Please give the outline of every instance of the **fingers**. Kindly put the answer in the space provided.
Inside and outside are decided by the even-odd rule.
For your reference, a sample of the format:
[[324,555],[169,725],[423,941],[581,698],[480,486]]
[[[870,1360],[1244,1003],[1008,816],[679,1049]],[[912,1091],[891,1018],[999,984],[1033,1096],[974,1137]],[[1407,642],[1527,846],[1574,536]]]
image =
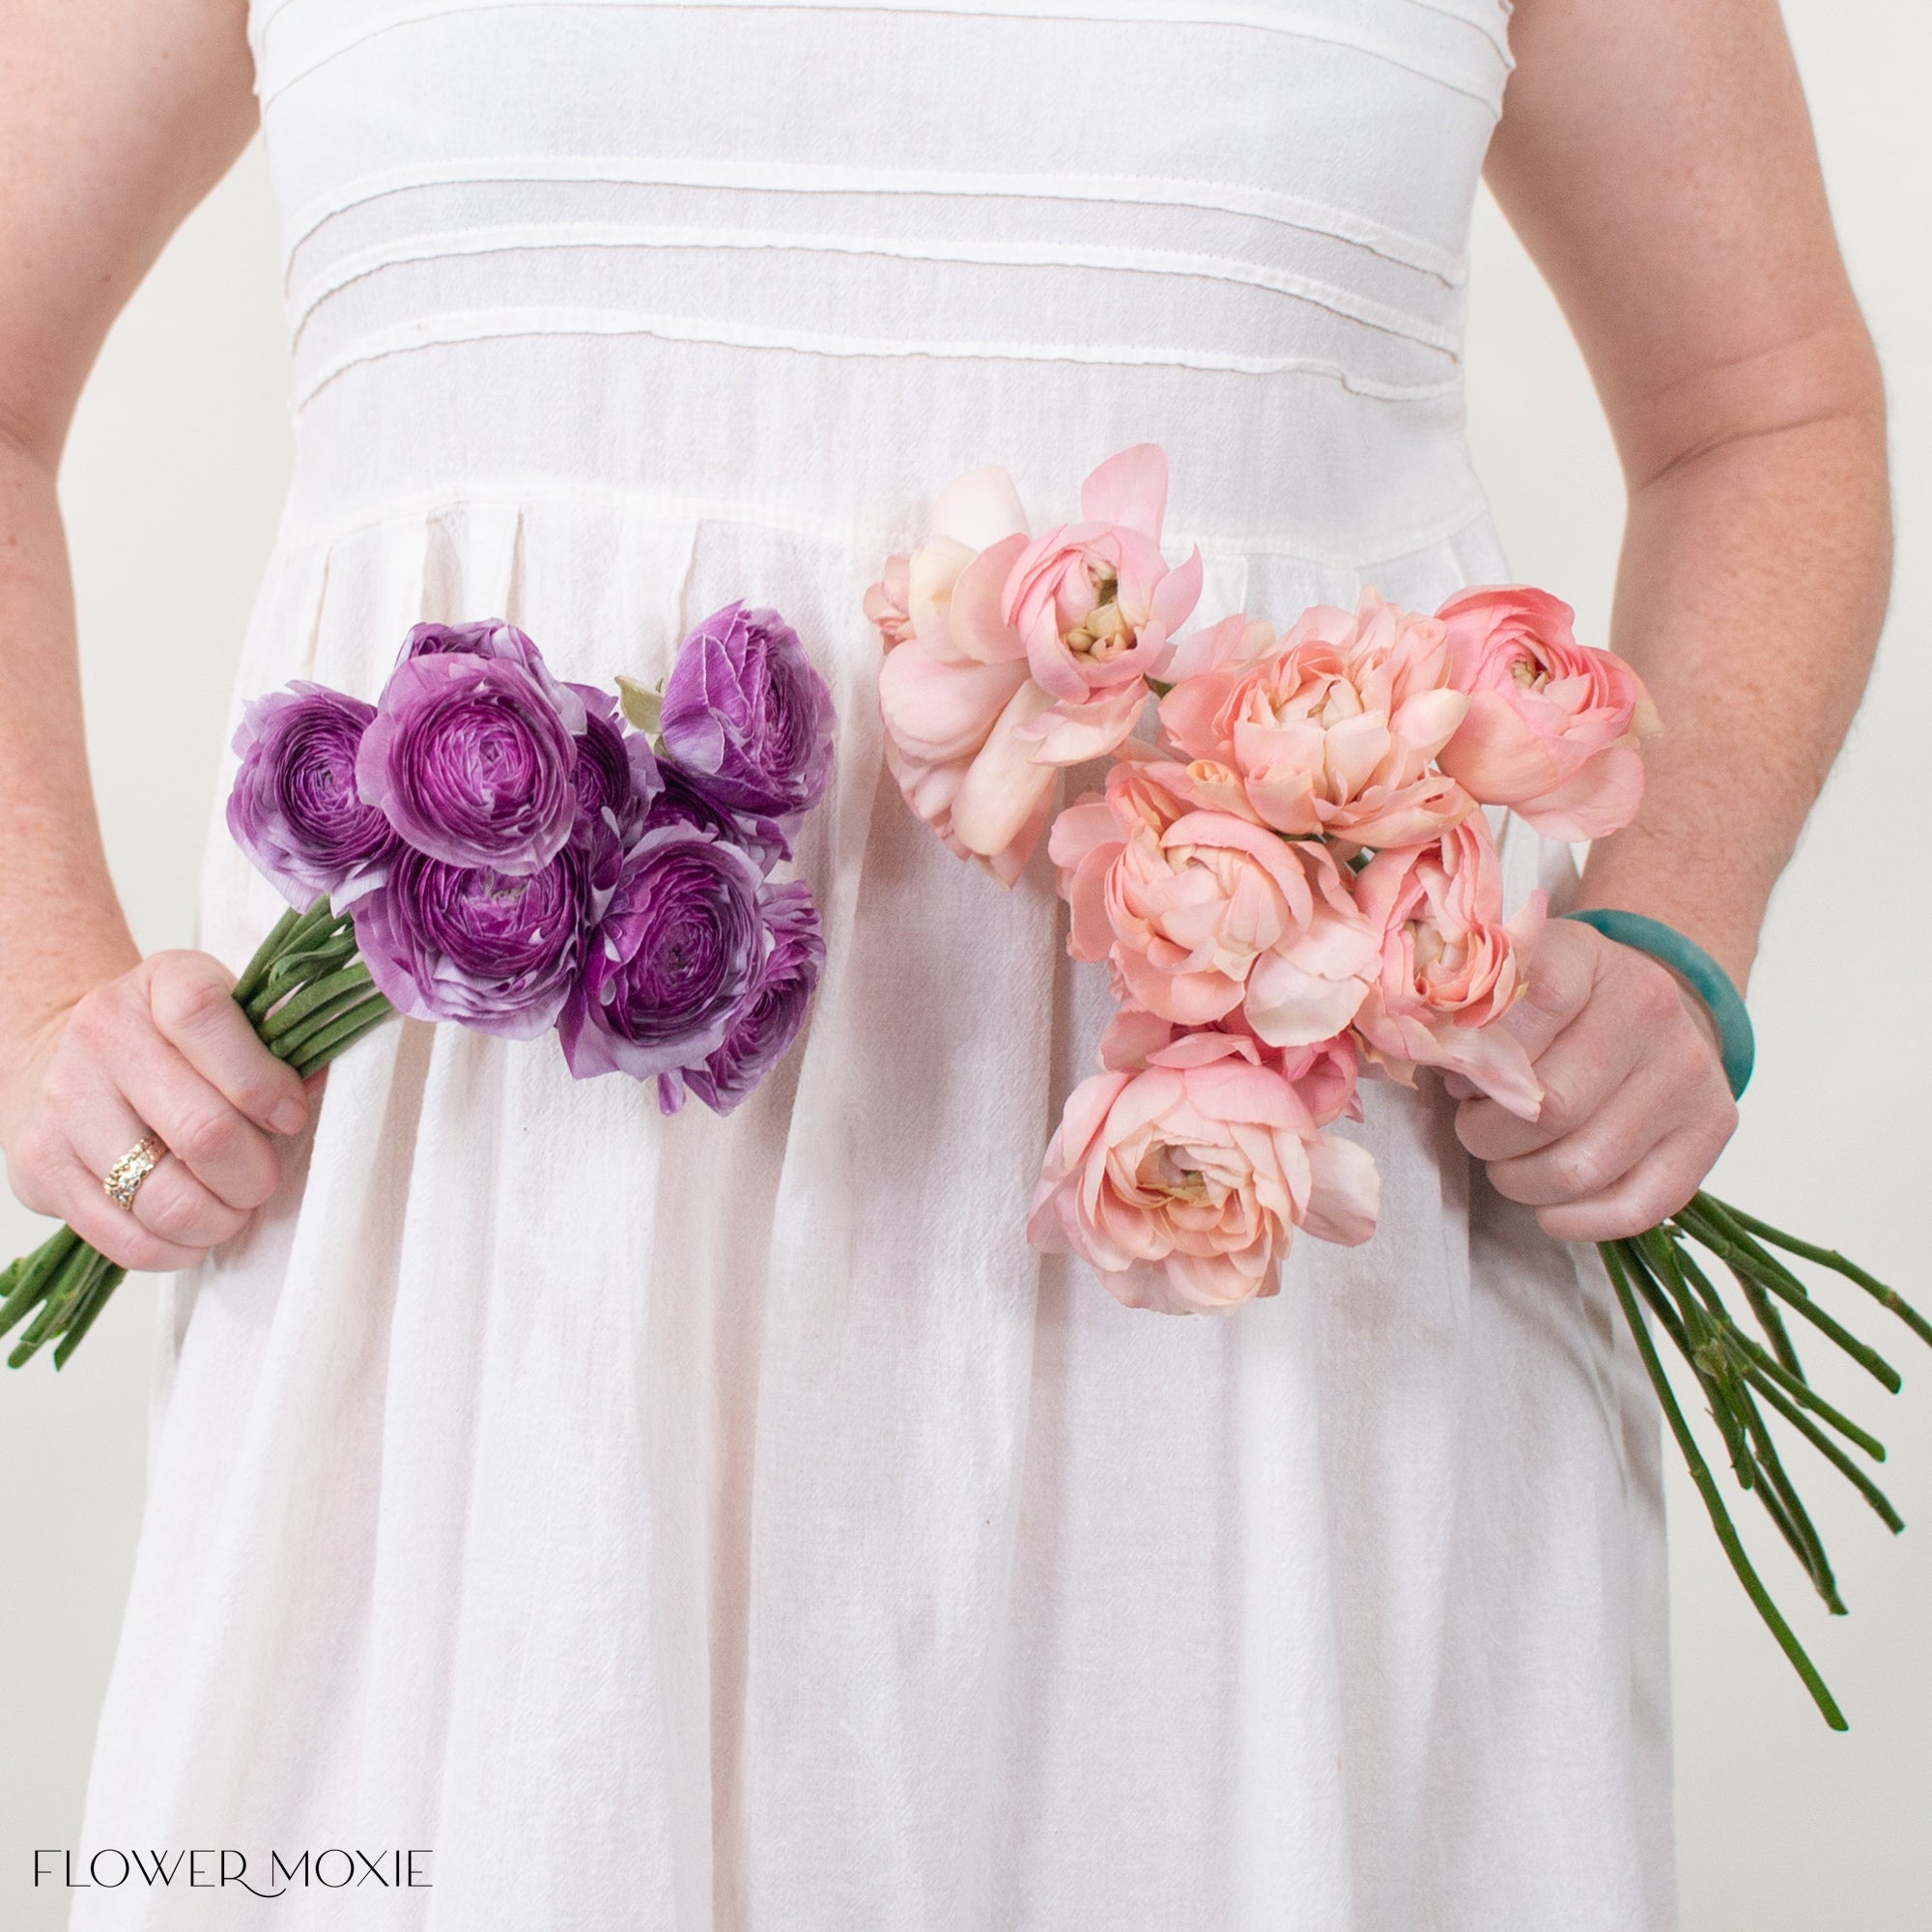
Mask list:
[[[74,1165],[93,1179],[93,1191],[112,1212],[132,1221],[165,1243],[183,1249],[205,1250],[232,1237],[245,1222],[245,1214],[213,1192],[177,1152],[165,1121],[182,1117],[170,1100],[149,1092],[137,1102],[123,1090],[104,1084],[68,1109],[65,1125]],[[130,1212],[106,1202],[99,1183],[110,1168],[152,1130],[170,1151],[135,1190]]]
[[1537,1218],[1547,1233],[1558,1240],[1591,1242],[1626,1238],[1647,1232],[1682,1208],[1693,1197],[1721,1147],[1721,1139],[1713,1147],[1709,1134],[1690,1127],[1663,1138],[1610,1187],[1590,1198],[1540,1208]]
[[1657,1145],[1682,1125],[1671,1080],[1657,1077],[1657,1069],[1640,1067],[1612,1090],[1575,1128],[1514,1157],[1492,1157],[1488,1164],[1492,1184],[1508,1198],[1537,1208],[1596,1197],[1621,1179]]
[[[201,1245],[183,1245],[157,1235],[133,1214],[113,1204],[103,1192],[100,1180],[71,1154],[52,1168],[47,1179],[60,1207],[53,1209],[85,1240],[120,1266],[138,1271],[169,1272],[191,1266],[203,1258]],[[136,1192],[136,1205],[171,1163],[163,1162]]]
[[1466,1101],[1458,1109],[1457,1133],[1466,1150],[1478,1158],[1493,1162],[1519,1158],[1563,1138],[1588,1120],[1645,1064],[1654,1040],[1648,1023],[1667,1024],[1666,1005],[1677,1005],[1677,995],[1661,971],[1654,984],[1622,989],[1623,998],[1590,1000],[1533,1065],[1544,1097],[1535,1121],[1525,1121],[1486,1097]]
[[1690,1198],[1735,1129],[1737,1111],[1709,1037],[1667,974],[1634,955],[1602,980],[1589,1009],[1563,1034],[1536,1068],[1548,1091],[1543,1117],[1530,1128],[1482,1102],[1467,1102],[1459,1114],[1459,1135],[1488,1161],[1491,1181],[1502,1195],[1537,1208],[1545,1230],[1564,1239],[1598,1240],[1642,1232],[1677,1210]]
[[[314,1096],[296,1074],[267,1051],[229,994],[231,980],[219,962],[200,954],[160,954],[81,997],[68,1014],[39,1077],[32,1113],[9,1137],[8,1174],[25,1205],[65,1219],[110,1259],[134,1268],[181,1268],[241,1232],[250,1211],[267,1201],[280,1183],[280,1159],[266,1124],[305,1123]],[[170,1151],[139,1185],[128,1210],[106,1199],[100,1179],[150,1131]]]
[[1593,990],[1602,951],[1611,944],[1591,928],[1558,919],[1545,925],[1525,963],[1525,992],[1499,1023],[1520,1039],[1532,1063],[1538,1062],[1553,1041],[1586,1007]]
[[299,1132],[308,1118],[308,1101],[300,1078],[264,1046],[244,1013],[230,996],[232,981],[218,961],[205,953],[179,952],[156,954],[148,961],[151,1009],[156,1029],[193,1069],[239,1113],[260,1129],[285,1135]]
[[211,1194],[233,1209],[251,1210],[270,1198],[280,1179],[279,1162],[269,1136],[242,1115],[180,1054],[156,1034],[130,1038],[113,1074],[120,1093],[136,1120],[145,1123]]

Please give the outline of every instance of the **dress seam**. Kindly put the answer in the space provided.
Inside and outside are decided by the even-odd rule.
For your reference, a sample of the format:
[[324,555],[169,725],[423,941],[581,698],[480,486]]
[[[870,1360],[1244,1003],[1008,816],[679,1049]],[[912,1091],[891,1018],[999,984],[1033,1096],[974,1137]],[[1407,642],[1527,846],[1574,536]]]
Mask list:
[[1258,355],[1190,349],[1171,350],[1123,344],[921,340],[851,337],[685,317],[595,308],[457,310],[371,332],[353,341],[315,372],[298,381],[292,400],[298,414],[347,371],[370,362],[431,349],[515,338],[645,336],[671,343],[843,358],[1019,361],[1123,368],[1166,368],[1257,377],[1305,375],[1327,379],[1353,394],[1389,403],[1439,400],[1462,393],[1461,376],[1422,383],[1397,383],[1366,375],[1331,358],[1305,355]]
[[298,344],[320,306],[355,283],[392,267],[523,251],[639,248],[852,255],[919,263],[992,268],[1050,269],[1213,280],[1308,302],[1343,319],[1459,358],[1459,329],[1323,281],[1228,254],[1050,242],[988,242],[788,231],[615,223],[536,223],[480,227],[404,237],[341,257],[290,298],[291,344]]
[[[712,524],[797,535],[834,548],[849,548],[863,556],[868,570],[885,551],[916,542],[922,526],[917,510],[901,520],[814,512],[791,507],[641,487],[578,482],[553,476],[501,474],[460,486],[442,486],[378,498],[335,518],[303,521],[285,509],[275,551],[284,557],[317,547],[327,550],[388,523],[428,518],[476,505],[582,504],[615,510],[643,510],[693,526]],[[1373,547],[1347,553],[1325,550],[1315,540],[1290,532],[1239,533],[1173,528],[1164,547],[1179,552],[1198,545],[1205,556],[1272,556],[1320,568],[1350,571],[1399,563],[1452,540],[1490,516],[1490,504],[1479,495],[1426,525],[1386,534]]]
[[521,183],[567,185],[664,187],[762,193],[1062,201],[1122,207],[1190,207],[1233,216],[1247,216],[1332,238],[1457,289],[1466,284],[1467,256],[1363,214],[1277,189],[1152,173],[1084,176],[708,158],[697,156],[460,157],[363,175],[302,206],[287,222],[283,250],[285,293],[293,286],[295,258],[329,221],[379,199],[417,189]]
[[[1395,67],[1478,102],[1492,114],[1499,112],[1500,88],[1454,73],[1395,39],[1349,29],[1340,23],[1291,15],[1286,9],[1202,0],[1190,11],[1178,0],[1148,0],[1138,9],[1128,0],[995,0],[969,6],[962,0],[420,0],[417,5],[340,34],[305,51],[285,71],[258,71],[257,94],[264,112],[285,93],[353,49],[394,30],[460,14],[526,10],[562,3],[590,12],[649,7],[683,10],[808,11],[951,15],[971,19],[1031,19],[1043,22],[1215,28],[1266,33],[1321,44],[1336,45]],[[1476,24],[1440,7],[1424,7],[1439,17],[1456,20],[1483,39],[1506,76],[1506,59]]]

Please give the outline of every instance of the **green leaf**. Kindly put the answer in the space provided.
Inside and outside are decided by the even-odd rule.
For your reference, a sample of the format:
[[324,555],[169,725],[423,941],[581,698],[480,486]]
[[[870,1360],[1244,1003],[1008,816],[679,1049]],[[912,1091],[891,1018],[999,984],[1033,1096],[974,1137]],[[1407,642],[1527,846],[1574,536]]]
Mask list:
[[662,688],[652,690],[620,673],[615,680],[623,715],[634,727],[647,734],[656,734],[660,727],[663,699]]

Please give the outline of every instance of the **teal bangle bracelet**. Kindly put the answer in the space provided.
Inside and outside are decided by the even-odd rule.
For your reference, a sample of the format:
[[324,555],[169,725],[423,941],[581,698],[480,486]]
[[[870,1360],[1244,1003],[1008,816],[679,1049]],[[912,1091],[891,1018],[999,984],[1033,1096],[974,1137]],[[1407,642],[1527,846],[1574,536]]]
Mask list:
[[1752,1074],[1755,1049],[1753,1030],[1745,1003],[1733,981],[1714,958],[1680,932],[1662,922],[1619,909],[1588,908],[1561,915],[1587,924],[1613,941],[1643,952],[1679,975],[1695,990],[1712,1014],[1719,1036],[1721,1065],[1734,1097],[1741,1097]]

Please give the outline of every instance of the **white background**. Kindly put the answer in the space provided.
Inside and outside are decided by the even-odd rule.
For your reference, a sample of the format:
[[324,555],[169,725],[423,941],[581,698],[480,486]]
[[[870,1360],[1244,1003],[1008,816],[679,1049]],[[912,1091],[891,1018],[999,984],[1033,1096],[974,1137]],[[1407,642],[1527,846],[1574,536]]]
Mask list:
[[[1889,372],[1900,547],[1892,614],[1872,692],[1774,909],[1750,994],[1761,1052],[1741,1132],[1713,1182],[1725,1196],[1853,1252],[1932,1308],[1932,1244],[1916,1236],[1932,1188],[1924,978],[1932,671],[1923,641],[1932,612],[1932,168],[1925,162],[1922,72],[1932,36],[1915,0],[1866,0],[1853,35],[1829,0],[1787,4],[1847,256]],[[143,946],[185,945],[232,668],[290,463],[274,225],[260,153],[254,149],[184,230],[117,327],[84,401],[62,481],[78,588],[93,763],[117,880]],[[1915,1932],[1932,1915],[1932,1363],[1900,1329],[1889,1332],[1837,1296],[1908,1373],[1901,1401],[1861,1380],[1834,1381],[1893,1447],[1890,1492],[1915,1530],[1897,1543],[1807,1466],[1852,1618],[1833,1623],[1815,1609],[1783,1551],[1748,1525],[1753,1548],[1853,1720],[1848,1738],[1828,1734],[1731,1580],[1687,1481],[1672,1484],[1681,1865],[1684,1932]],[[32,1848],[73,1843],[88,1751],[131,1560],[142,1486],[150,1292],[137,1277],[67,1372],[0,1373],[0,1926],[37,1932],[63,1923],[59,1894],[31,1889]],[[1573,599],[1585,639],[1604,640],[1622,501],[1617,468],[1581,367],[1552,303],[1492,208],[1477,219],[1470,343],[1471,435],[1516,572]],[[39,1237],[29,1216],[0,1200],[0,1253]]]

